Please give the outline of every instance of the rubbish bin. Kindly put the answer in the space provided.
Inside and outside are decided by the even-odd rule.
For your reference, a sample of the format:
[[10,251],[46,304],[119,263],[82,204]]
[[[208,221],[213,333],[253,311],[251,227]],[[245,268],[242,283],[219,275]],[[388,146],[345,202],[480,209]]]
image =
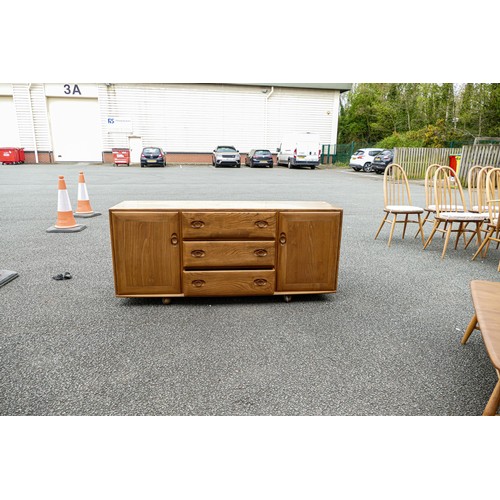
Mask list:
[[20,156],[20,148],[0,148],[0,161],[4,164],[13,164],[24,163],[24,150],[22,150],[22,162]]
[[129,166],[130,162],[130,150],[126,148],[113,148],[112,150],[113,154],[113,158],[115,166],[121,165],[125,165]]
[[454,155],[449,155],[449,165],[454,171],[456,176],[460,175],[459,174],[459,170],[461,161],[461,154],[452,154]]

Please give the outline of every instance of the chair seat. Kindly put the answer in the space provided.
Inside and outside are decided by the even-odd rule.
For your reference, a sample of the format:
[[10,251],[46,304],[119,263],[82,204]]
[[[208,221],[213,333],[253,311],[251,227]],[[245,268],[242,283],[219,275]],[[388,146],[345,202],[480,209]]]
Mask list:
[[416,214],[423,213],[424,209],[421,208],[416,206],[404,205],[388,205],[385,207],[385,211],[395,213],[402,213],[407,214],[414,213]]
[[446,220],[469,221],[469,222],[484,221],[485,219],[484,214],[481,214],[469,212],[441,212],[439,215],[439,219]]
[[471,212],[478,212],[483,213],[488,212],[488,206],[483,206],[480,210],[479,207],[476,205],[471,208]]

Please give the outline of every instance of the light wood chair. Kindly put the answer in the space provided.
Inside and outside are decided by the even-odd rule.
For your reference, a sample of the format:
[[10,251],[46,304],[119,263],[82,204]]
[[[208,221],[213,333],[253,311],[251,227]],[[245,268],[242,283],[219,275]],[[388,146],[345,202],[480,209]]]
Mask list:
[[[459,179],[452,168],[445,166],[441,166],[436,171],[434,175],[434,198],[436,209],[434,224],[430,235],[424,245],[424,250],[428,247],[437,231],[446,235],[444,246],[441,258],[444,258],[452,231],[458,234],[455,245],[456,250],[461,234],[472,231],[466,228],[467,223],[475,223],[475,228],[474,232],[478,239],[478,246],[481,242],[480,226],[487,216],[483,214],[466,211],[466,205],[463,190]],[[458,228],[454,229],[453,225],[458,222]],[[440,228],[441,224],[444,224],[445,228]]]
[[474,166],[469,170],[467,178],[469,201],[469,211],[474,212],[484,213],[488,212],[488,207],[486,201],[486,176],[489,170],[493,168],[492,166],[480,167],[482,166]]
[[[390,234],[388,244],[390,246],[396,224],[400,223],[404,224],[402,238],[404,239],[405,234],[408,223],[418,223],[422,239],[422,244],[424,244],[424,237],[421,218],[424,209],[413,205],[412,203],[410,189],[405,171],[399,164],[390,164],[385,168],[383,185],[384,193],[384,210],[385,214],[376,234],[375,238],[376,240],[385,222],[391,224]],[[417,220],[408,219],[410,215],[417,215]],[[392,220],[387,220],[391,213],[393,216]],[[405,218],[401,220],[397,220],[398,215]]]
[[[485,252],[484,257],[488,250],[489,244],[493,241],[497,242],[497,249],[500,242],[500,168],[490,168],[486,177],[486,200],[488,207],[488,212],[487,233],[485,238],[472,258],[473,261],[484,248]],[[500,272],[500,263],[499,261],[498,271]]]
[[[434,175],[435,171],[441,166],[438,164],[433,164],[426,168],[424,183],[425,199],[425,207],[424,209],[425,213],[424,218],[422,222],[422,228],[426,223],[428,221],[433,219],[435,213],[434,192],[433,185]],[[415,236],[416,238],[420,232],[420,227]]]

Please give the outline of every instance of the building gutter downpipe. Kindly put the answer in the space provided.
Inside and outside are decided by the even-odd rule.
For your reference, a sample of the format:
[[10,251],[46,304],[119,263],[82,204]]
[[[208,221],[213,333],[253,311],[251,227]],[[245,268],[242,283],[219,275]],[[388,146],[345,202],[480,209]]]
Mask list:
[[33,139],[34,143],[35,163],[37,164],[39,163],[37,146],[36,142],[36,138],[34,122],[32,106],[31,93],[31,89],[32,83],[28,83],[28,90],[29,102],[30,112],[31,126]]

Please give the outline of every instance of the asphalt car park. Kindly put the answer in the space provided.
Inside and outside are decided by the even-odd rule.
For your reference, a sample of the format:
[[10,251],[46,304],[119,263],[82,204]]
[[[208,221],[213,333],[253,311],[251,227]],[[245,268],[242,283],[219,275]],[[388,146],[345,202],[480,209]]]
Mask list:
[[[350,169],[226,168],[166,164],[166,168],[148,169],[81,164],[1,166],[0,171],[0,268],[18,271],[19,277],[0,288],[2,314],[0,334],[0,415],[480,415],[497,379],[478,333],[473,335],[465,347],[459,343],[472,314],[469,285],[472,279],[498,280],[498,250],[491,248],[486,258],[470,261],[475,249],[449,251],[441,261],[441,245],[433,243],[426,251],[409,231],[403,241],[397,229],[390,248],[386,231],[374,240],[383,210],[382,176],[361,176]],[[166,306],[158,299],[117,299],[114,294],[108,209],[123,200],[322,200],[344,209],[338,292],[330,295],[297,296],[288,304],[278,297],[258,297],[179,299]],[[91,203],[103,216],[85,220],[86,230],[70,234],[46,234],[56,217],[58,175],[64,175],[74,210],[79,171],[84,171]],[[411,182],[413,203],[424,205],[424,192],[422,182]],[[51,276],[71,272],[72,279],[56,281]]]

